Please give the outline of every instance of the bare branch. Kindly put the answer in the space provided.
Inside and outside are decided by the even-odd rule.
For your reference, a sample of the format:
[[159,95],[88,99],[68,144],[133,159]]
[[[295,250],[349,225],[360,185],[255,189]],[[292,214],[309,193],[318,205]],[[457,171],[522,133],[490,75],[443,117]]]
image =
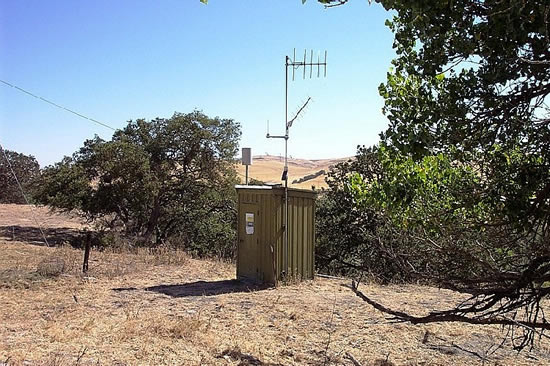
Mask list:
[[[345,4],[349,1],[347,0],[331,0],[331,2],[327,4],[325,4],[325,8],[330,8],[340,6]],[[369,1],[370,3],[370,0]]]
[[473,318],[463,315],[464,310],[454,309],[446,311],[436,312],[431,312],[425,316],[414,316],[407,313],[390,309],[368,297],[358,290],[358,284],[353,280],[351,286],[347,286],[360,298],[378,310],[393,316],[387,319],[399,322],[409,322],[412,324],[423,324],[441,322],[460,322],[478,325],[506,325],[511,326],[520,325],[535,329],[542,329],[546,330],[550,329],[550,324],[544,320],[541,322],[519,321],[514,320],[504,317],[496,316],[485,318],[479,317]]
[[534,65],[550,65],[550,61],[548,60],[530,60],[523,57],[519,57],[519,60],[526,63]]

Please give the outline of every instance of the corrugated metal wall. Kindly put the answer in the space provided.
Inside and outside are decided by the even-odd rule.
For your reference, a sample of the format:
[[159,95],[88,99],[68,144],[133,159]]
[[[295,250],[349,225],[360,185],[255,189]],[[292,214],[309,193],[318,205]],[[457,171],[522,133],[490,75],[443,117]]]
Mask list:
[[[283,230],[284,210],[284,188],[263,189],[243,186],[237,188],[238,194],[238,233],[237,276],[261,281],[267,283],[275,283],[275,278],[282,281],[284,272],[288,279],[300,280],[313,278],[315,265],[314,258],[315,234],[315,200],[316,194],[312,191],[289,189],[289,229],[288,254],[288,268],[284,268]],[[256,212],[254,235],[246,234],[245,214],[252,211]]]

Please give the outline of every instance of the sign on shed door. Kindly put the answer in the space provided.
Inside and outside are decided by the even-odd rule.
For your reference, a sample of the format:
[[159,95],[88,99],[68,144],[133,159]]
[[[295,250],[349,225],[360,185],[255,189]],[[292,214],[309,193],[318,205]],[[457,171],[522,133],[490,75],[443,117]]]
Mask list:
[[254,233],[254,213],[248,213],[248,211],[245,215],[246,234],[249,235],[255,234]]

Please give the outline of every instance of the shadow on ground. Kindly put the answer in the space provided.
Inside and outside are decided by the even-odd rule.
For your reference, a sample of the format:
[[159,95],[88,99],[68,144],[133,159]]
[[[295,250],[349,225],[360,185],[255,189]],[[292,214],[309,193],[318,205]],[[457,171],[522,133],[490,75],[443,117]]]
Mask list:
[[[230,293],[238,293],[262,290],[269,288],[270,286],[262,284],[257,284],[234,279],[232,280],[206,281],[199,281],[175,285],[161,285],[148,287],[143,290],[155,292],[177,298],[182,297],[205,296],[213,296]],[[137,290],[137,288],[129,287],[131,288],[114,288],[113,291],[128,291]]]
[[225,359],[228,361],[239,361],[239,365],[264,366],[283,366],[282,364],[276,363],[267,363],[262,361],[258,358],[252,355],[247,353],[243,353],[240,349],[236,348],[237,349],[227,349],[216,357],[220,359]]
[[[35,227],[14,225],[8,226],[0,226],[0,237],[10,240],[18,241],[36,245],[45,245],[42,235],[39,228]],[[57,246],[65,243],[69,243],[73,246],[78,246],[81,233],[78,229],[70,228],[45,228],[43,231],[49,244]]]

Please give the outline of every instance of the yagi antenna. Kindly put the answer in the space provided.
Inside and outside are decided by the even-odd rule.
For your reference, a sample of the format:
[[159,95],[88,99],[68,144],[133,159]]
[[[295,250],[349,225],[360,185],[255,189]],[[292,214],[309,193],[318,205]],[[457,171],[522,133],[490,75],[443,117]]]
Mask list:
[[309,68],[309,77],[312,78],[313,76],[313,69],[316,65],[317,69],[317,77],[319,78],[321,75],[321,67],[323,67],[323,74],[326,78],[327,70],[326,71],[327,63],[327,52],[325,49],[324,56],[324,61],[321,62],[320,53],[317,54],[317,60],[318,61],[314,62],[314,53],[311,49],[310,52],[309,63],[307,57],[307,50],[304,50],[303,60],[297,61],[296,58],[296,49],[293,50],[293,59],[287,56],[287,60],[286,67],[292,67],[292,80],[295,81],[295,70],[303,66],[303,79],[306,79],[307,68]]
[[313,98],[309,97],[308,98],[302,105],[295,114],[293,118],[287,122],[287,124],[288,128],[292,127],[293,122],[297,120],[305,109],[310,101],[312,101],[312,99]]

